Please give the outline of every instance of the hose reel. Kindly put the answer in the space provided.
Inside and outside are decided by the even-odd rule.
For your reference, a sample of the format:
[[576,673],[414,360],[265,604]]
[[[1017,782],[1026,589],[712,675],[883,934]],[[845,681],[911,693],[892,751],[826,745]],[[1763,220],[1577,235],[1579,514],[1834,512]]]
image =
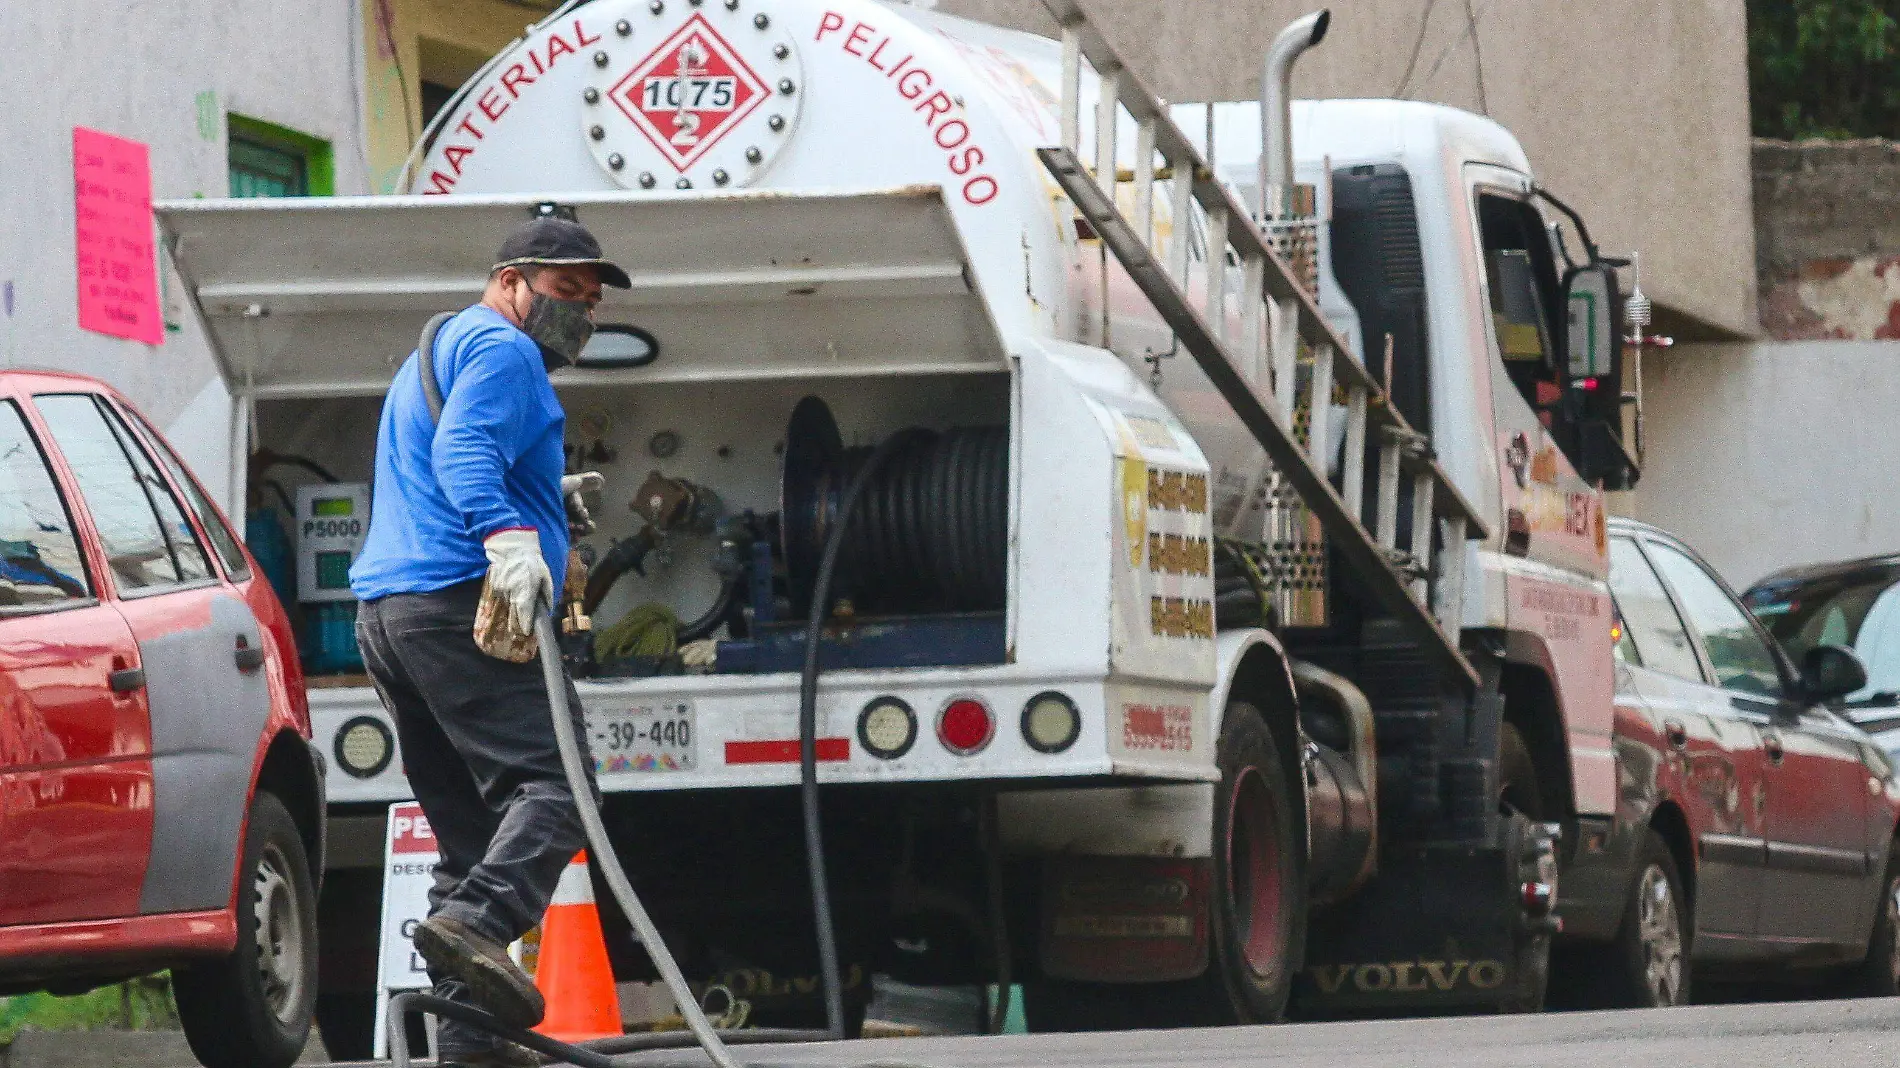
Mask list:
[[[863,499],[845,529],[834,595],[850,599],[856,611],[883,614],[999,611],[1004,607],[1008,548],[1008,438],[1003,427],[969,427],[942,431],[907,429],[864,488]],[[827,404],[813,396],[799,402],[788,425],[781,480],[781,547],[794,613],[808,610],[825,539],[837,523],[844,491],[875,450],[870,447],[846,447]]]

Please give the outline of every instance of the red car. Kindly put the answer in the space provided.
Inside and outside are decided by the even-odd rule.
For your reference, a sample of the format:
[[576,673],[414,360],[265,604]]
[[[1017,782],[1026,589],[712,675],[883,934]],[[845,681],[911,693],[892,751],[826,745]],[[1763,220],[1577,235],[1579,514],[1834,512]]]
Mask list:
[[0,995],[37,989],[64,995],[168,967],[190,1047],[206,1065],[272,1068],[293,1063],[306,1042],[316,987],[316,873],[322,872],[324,768],[313,746],[300,666],[288,617],[230,525],[161,437],[116,391],[89,379],[58,373],[0,372]]

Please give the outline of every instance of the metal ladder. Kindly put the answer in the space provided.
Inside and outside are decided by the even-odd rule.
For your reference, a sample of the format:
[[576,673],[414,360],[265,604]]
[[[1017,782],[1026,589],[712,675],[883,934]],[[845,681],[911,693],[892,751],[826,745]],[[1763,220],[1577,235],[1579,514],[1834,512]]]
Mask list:
[[[1246,209],[1239,204],[1159,100],[1124,65],[1076,0],[1042,0],[1063,30],[1062,145],[1040,149],[1038,154],[1075,207],[1165,321],[1381,604],[1407,627],[1449,676],[1476,688],[1479,676],[1460,649],[1466,540],[1486,538],[1485,523],[1437,464],[1428,437],[1411,427],[1333,329]],[[1137,128],[1133,167],[1134,221],[1124,218],[1116,204],[1118,116],[1125,108]],[[1083,59],[1100,77],[1093,169],[1079,157]],[[1328,421],[1336,383],[1346,394],[1345,452],[1338,491],[1327,478]],[[1193,209],[1205,212],[1207,291],[1203,308],[1189,298]],[[1311,423],[1303,445],[1294,433],[1298,347],[1303,340],[1314,358],[1307,394]],[[1271,394],[1260,396],[1231,354],[1237,344],[1245,356],[1270,355]],[[1154,207],[1157,181],[1167,182],[1173,213],[1164,262],[1158,257]],[[1242,276],[1239,337],[1226,337],[1229,251]],[[1368,439],[1379,447],[1375,514],[1361,515]],[[1412,519],[1408,544],[1399,545],[1400,477],[1412,479]],[[1447,550],[1434,558],[1434,530]]]

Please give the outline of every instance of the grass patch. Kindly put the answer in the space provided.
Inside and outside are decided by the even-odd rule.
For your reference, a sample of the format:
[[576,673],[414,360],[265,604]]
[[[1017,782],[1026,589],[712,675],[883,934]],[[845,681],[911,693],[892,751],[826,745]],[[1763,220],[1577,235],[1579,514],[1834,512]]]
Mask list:
[[61,997],[39,992],[0,998],[0,1046],[10,1042],[19,1032],[28,1031],[157,1030],[178,1028],[179,1024],[167,973],[158,973],[72,996]]

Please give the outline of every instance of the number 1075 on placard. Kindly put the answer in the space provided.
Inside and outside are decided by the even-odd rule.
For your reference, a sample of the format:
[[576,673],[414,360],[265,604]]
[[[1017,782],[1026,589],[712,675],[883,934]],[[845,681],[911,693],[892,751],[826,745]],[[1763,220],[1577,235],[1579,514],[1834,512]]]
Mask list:
[[736,79],[731,77],[692,78],[655,77],[645,81],[642,95],[644,106],[650,109],[665,107],[683,107],[698,110],[730,110],[734,105],[736,90]]

